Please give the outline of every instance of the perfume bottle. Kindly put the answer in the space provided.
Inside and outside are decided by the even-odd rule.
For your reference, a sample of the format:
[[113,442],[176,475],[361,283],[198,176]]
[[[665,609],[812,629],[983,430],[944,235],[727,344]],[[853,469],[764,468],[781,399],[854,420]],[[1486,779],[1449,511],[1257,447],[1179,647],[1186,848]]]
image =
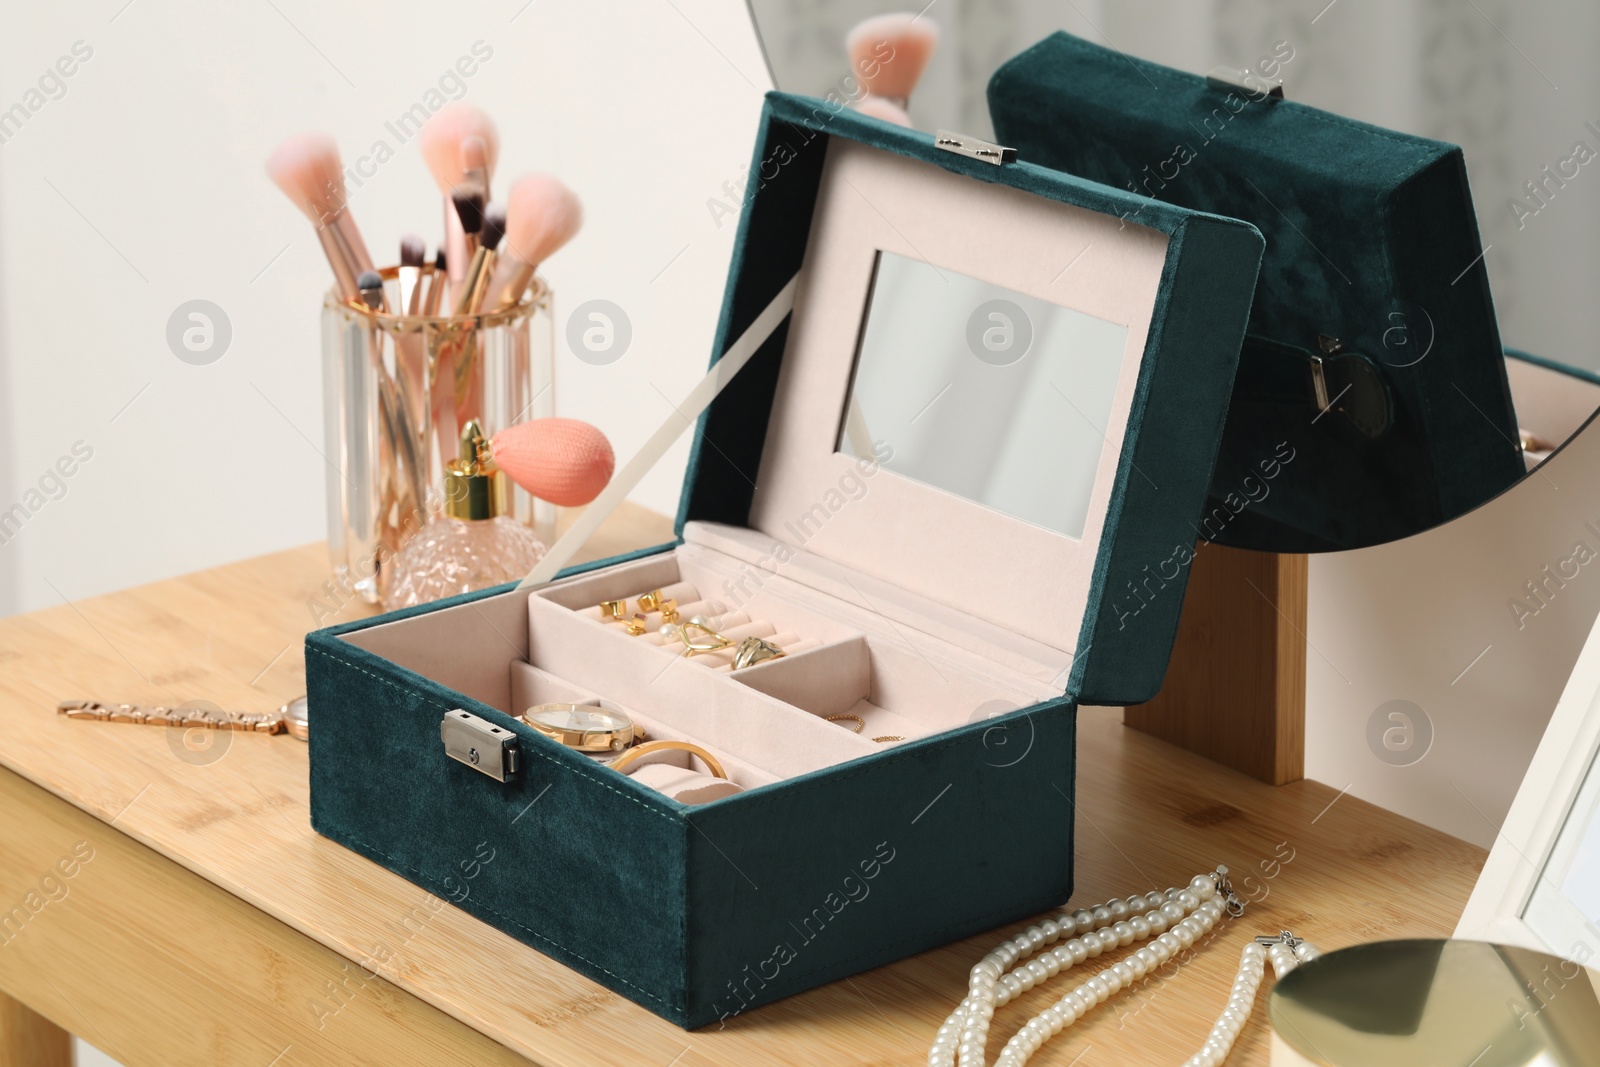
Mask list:
[[473,420],[462,431],[458,458],[447,464],[444,473],[444,514],[420,530],[395,558],[384,598],[385,607],[392,610],[492,586],[525,576],[544,556],[547,546],[526,526],[511,516],[509,484],[505,475],[489,456],[489,446],[477,421]]

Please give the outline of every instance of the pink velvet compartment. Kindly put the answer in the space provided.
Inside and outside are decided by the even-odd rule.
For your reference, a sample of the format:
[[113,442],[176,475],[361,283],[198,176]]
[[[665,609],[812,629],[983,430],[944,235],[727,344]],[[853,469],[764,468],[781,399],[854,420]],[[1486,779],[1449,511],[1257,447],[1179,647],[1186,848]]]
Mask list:
[[[1600,385],[1557,370],[1515,358],[1507,358],[1506,367],[1519,425],[1523,430],[1531,432],[1552,449],[1558,447],[1581,428],[1600,406]],[[1526,452],[1527,464],[1530,470],[1550,455],[1549,449]]]
[[[1061,653],[853,574],[840,585],[837,566],[799,554],[779,573],[764,572],[758,587],[750,572],[771,541],[756,531],[690,522],[682,545],[668,552],[567,579],[529,593],[516,591],[352,633],[347,640],[512,715],[543,702],[595,702],[627,712],[654,739],[678,739],[699,744],[722,761],[731,786],[704,773],[705,767],[687,753],[663,753],[629,769],[636,780],[687,803],[699,803],[892,748],[871,738],[888,735],[915,739],[1060,695],[1067,662]],[[658,588],[669,596],[694,590],[710,615],[758,620],[723,630],[730,638],[746,628],[791,640],[791,654],[734,672],[703,657],[686,658],[654,633],[631,637],[618,625],[601,622],[598,603]],[[859,733],[825,715],[858,715],[865,724]]]

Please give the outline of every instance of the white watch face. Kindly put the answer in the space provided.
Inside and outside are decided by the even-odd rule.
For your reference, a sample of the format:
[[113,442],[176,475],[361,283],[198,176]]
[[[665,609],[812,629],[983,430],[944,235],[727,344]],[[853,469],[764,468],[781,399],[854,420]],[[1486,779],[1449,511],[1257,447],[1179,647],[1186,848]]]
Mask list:
[[547,708],[536,710],[530,709],[526,716],[529,720],[556,730],[601,733],[621,731],[632,726],[631,720],[624,715],[606,710],[597,706],[577,705],[567,707]]

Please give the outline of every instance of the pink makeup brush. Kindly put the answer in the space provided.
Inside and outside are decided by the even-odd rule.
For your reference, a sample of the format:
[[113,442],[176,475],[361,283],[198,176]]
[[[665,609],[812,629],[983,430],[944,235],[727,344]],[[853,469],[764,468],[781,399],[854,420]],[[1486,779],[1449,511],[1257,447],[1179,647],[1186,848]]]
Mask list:
[[532,420],[505,429],[492,436],[490,447],[494,462],[518,485],[531,494],[558,506],[582,506],[594,500],[610,481],[616,457],[608,440],[596,427],[578,420],[552,417]]
[[477,189],[486,202],[499,150],[499,137],[493,121],[480,109],[463,101],[444,106],[422,127],[419,140],[426,163],[445,200],[445,247],[452,286],[463,277],[471,258],[456,214],[450,200],[453,193]]
[[520,299],[530,283],[539,264],[572,239],[582,224],[582,208],[576,196],[561,182],[548,174],[536,173],[523,176],[513,183],[508,200],[505,240],[489,283],[485,308],[496,310],[512,306]]
[[325,134],[307,133],[286,138],[268,157],[265,169],[275,183],[315,225],[341,294],[347,300],[361,300],[358,277],[373,267],[371,258],[348,208],[340,158],[335,142]]
[[869,18],[857,24],[846,36],[846,47],[854,74],[861,80],[870,95],[886,98],[904,111],[908,108],[909,98],[938,43],[938,28],[931,20],[909,13],[890,13]]

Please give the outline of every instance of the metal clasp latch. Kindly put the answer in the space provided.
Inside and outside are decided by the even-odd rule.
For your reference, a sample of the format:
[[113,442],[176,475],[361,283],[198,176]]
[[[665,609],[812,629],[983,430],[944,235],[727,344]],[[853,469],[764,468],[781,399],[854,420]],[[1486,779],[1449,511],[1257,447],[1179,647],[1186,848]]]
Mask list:
[[1345,350],[1340,339],[1326,335],[1319,335],[1317,340],[1320,354],[1310,354],[1310,367],[1315,403],[1319,411],[1326,414],[1331,404],[1327,384],[1325,364],[1325,357],[1337,356]]
[[1225,910],[1231,917],[1238,918],[1244,914],[1246,905],[1245,901],[1237,895],[1228,877],[1229,873],[1228,868],[1223,865],[1219,865],[1211,876],[1216,886],[1216,891],[1223,895]]
[[1285,945],[1293,951],[1305,942],[1288,930],[1282,930],[1276,935],[1265,935],[1254,937],[1255,941],[1264,947],[1269,947],[1279,944]]
[[1005,163],[1014,162],[1017,154],[1014,148],[1004,146],[972,136],[941,129],[936,132],[935,143],[936,148],[972,158],[998,166]]
[[456,709],[446,713],[441,721],[440,734],[446,753],[449,757],[501,782],[513,780],[519,768],[518,738],[512,733],[464,710]]

